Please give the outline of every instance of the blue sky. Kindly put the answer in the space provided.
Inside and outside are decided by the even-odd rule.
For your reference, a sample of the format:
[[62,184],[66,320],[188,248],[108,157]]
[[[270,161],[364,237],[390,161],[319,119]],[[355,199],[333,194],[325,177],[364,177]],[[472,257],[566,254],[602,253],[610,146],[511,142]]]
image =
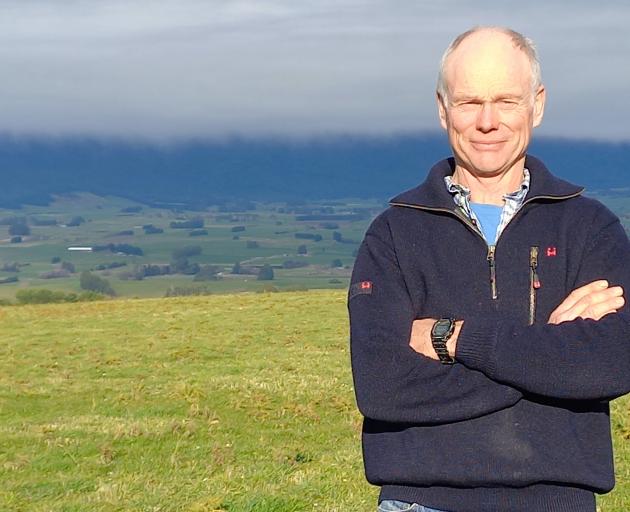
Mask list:
[[549,98],[545,118],[538,134],[630,141],[630,37],[630,2],[619,0],[561,2],[557,0],[534,1],[390,0],[314,0],[306,3],[294,0],[187,0],[171,1],[145,0],[6,0],[0,3],[0,132],[14,134],[79,135],[157,139],[173,139],[243,135],[306,136],[337,133],[382,134],[439,129],[434,100],[436,68],[442,51],[454,36],[476,24],[507,25],[533,38],[539,49]]

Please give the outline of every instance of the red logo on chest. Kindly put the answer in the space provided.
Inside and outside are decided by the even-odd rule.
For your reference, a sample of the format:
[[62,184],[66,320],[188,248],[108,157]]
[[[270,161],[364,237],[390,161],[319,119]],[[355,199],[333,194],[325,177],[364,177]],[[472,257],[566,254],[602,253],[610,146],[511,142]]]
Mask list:
[[547,247],[546,252],[546,256],[549,257],[553,257],[557,256],[557,248],[553,246],[551,247]]

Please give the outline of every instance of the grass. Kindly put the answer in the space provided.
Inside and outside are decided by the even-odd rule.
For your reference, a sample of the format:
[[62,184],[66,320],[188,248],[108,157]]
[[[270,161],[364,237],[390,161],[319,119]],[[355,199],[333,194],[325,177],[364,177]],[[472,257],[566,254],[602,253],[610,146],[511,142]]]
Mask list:
[[[347,343],[347,323],[344,291],[312,291],[299,293],[247,294],[165,299],[122,300],[64,305],[9,307],[0,309],[0,511],[141,511],[272,512],[374,510],[377,490],[364,481],[359,441],[361,419],[354,404]],[[613,418],[618,480],[616,491],[600,500],[601,512],[625,512],[630,502],[630,416],[626,399],[615,402]]]

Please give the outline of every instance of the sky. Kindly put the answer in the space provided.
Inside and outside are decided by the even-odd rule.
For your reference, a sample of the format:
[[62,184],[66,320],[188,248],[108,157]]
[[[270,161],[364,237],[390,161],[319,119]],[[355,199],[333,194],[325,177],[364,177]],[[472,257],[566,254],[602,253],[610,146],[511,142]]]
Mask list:
[[301,137],[342,134],[380,135],[439,130],[434,97],[437,66],[443,50],[457,34],[477,24],[509,26],[532,38],[538,46],[548,98],[545,119],[537,134],[565,137],[630,141],[630,3],[625,0],[528,0],[429,0],[173,0],[3,0],[0,4],[0,133],[14,135],[89,136],[163,140],[236,136],[278,136]]

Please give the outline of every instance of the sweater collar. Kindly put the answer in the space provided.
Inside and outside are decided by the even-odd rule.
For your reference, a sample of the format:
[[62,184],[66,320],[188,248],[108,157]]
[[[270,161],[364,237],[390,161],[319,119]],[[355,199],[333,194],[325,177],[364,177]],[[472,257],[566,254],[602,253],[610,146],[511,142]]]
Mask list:
[[[454,209],[453,198],[444,185],[444,177],[453,174],[455,167],[454,157],[440,161],[430,169],[426,179],[421,185],[401,193],[389,201],[392,206],[412,206],[443,209]],[[551,174],[539,159],[528,155],[525,161],[525,167],[529,170],[531,177],[530,188],[524,202],[528,202],[538,199],[545,199],[560,200],[576,196],[582,193],[584,189],[558,178]]]

